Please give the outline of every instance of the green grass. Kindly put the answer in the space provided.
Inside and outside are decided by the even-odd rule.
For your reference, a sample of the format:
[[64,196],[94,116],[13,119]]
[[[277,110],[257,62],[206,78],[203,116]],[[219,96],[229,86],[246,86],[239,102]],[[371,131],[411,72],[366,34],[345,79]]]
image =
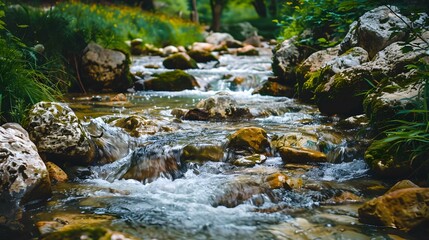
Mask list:
[[83,33],[87,42],[92,41],[99,43],[105,47],[122,49],[126,48],[125,41],[140,37],[145,42],[160,47],[168,45],[189,45],[196,41],[200,41],[203,39],[202,32],[203,30],[201,26],[195,24],[180,18],[170,17],[163,15],[157,15],[152,13],[142,12],[140,8],[120,5],[114,5],[86,4],[74,2],[68,3],[61,3],[57,5],[53,11],[61,15],[70,21],[72,27],[75,31]]

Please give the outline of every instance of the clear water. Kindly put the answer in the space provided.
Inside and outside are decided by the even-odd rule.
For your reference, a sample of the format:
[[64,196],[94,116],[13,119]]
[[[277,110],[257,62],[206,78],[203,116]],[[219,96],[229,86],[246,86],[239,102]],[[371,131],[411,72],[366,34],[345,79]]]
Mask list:
[[[189,71],[200,82],[200,89],[177,92],[140,92],[128,95],[129,102],[90,101],[91,96],[70,96],[70,105],[85,123],[103,127],[107,134],[117,134],[122,141],[128,141],[130,154],[114,163],[91,168],[91,176],[86,179],[55,185],[53,198],[45,205],[28,210],[32,222],[50,221],[56,217],[70,214],[89,215],[109,215],[115,218],[100,225],[128,234],[138,239],[390,239],[396,236],[409,237],[390,229],[359,224],[357,217],[357,209],[361,203],[333,205],[323,204],[327,199],[341,192],[351,192],[366,200],[387,190],[387,184],[372,179],[361,156],[357,134],[358,129],[340,129],[334,126],[338,119],[322,116],[314,106],[306,105],[289,98],[252,95],[252,90],[271,75],[271,52],[265,49],[261,56],[253,57],[221,56],[219,68],[201,65],[202,69]],[[339,136],[340,141],[331,144],[327,151],[332,154],[333,163],[325,163],[317,165],[296,165],[283,163],[280,157],[273,155],[264,163],[251,168],[237,167],[225,162],[210,162],[186,165],[182,176],[174,180],[168,177],[145,183],[130,179],[126,180],[121,178],[130,162],[131,153],[141,145],[148,145],[170,152],[179,151],[188,144],[224,145],[228,135],[241,128],[249,126],[263,127],[268,133],[270,138],[290,132],[299,132],[313,135],[320,139],[327,136]],[[192,109],[199,101],[215,94],[220,91],[228,91],[241,106],[247,106],[256,118],[247,121],[229,122],[175,121],[170,111],[175,108]],[[132,139],[121,138],[117,129],[106,124],[101,116],[107,115],[124,116],[128,114],[137,114],[174,128],[173,132],[161,132]],[[259,188],[265,176],[278,171],[286,173],[291,179],[302,179],[304,188],[291,190],[268,190]],[[166,71],[162,67],[158,69],[144,68],[148,64],[162,65],[162,58],[156,57],[135,58],[131,70],[150,74]],[[237,76],[245,77],[246,81],[242,85],[232,87],[230,80]],[[244,192],[255,193],[251,197],[241,200],[236,196]],[[225,197],[234,203],[228,207],[219,204]],[[108,95],[102,95],[103,100]]]

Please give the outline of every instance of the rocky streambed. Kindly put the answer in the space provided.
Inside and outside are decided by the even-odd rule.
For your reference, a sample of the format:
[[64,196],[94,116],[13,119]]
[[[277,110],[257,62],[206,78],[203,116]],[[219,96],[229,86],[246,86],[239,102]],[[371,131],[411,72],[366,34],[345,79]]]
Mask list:
[[[209,239],[420,239],[423,233],[406,232],[427,219],[425,204],[415,200],[426,196],[425,188],[417,188],[412,182],[403,182],[389,190],[396,182],[375,179],[362,157],[370,139],[366,117],[362,115],[346,118],[323,116],[316,107],[287,97],[264,96],[263,88],[256,90],[263,82],[276,83],[272,77],[270,45],[254,49],[260,55],[254,56],[226,53],[217,55],[216,62],[198,63],[197,67],[173,73],[177,76],[193,75],[191,81],[180,79],[190,84],[189,89],[172,91],[160,89],[138,89],[142,85],[135,84],[135,92],[121,95],[101,94],[96,96],[70,95],[65,103],[40,103],[34,106],[26,123],[26,131],[14,125],[3,126],[0,156],[3,187],[9,187],[9,197],[23,200],[12,207],[2,202],[0,223],[10,226],[8,231],[1,229],[3,237],[16,235],[21,238],[64,239],[103,239]],[[153,88],[157,88],[156,82],[172,72],[163,66],[164,57],[144,56],[134,58],[130,70]],[[12,164],[6,165],[15,148],[27,155]],[[392,193],[378,200],[382,205],[366,202],[389,191]],[[53,194],[45,201],[35,201],[35,192],[47,196]],[[414,211],[401,212],[405,205],[416,206]],[[36,139],[37,147],[24,142],[29,138]],[[401,214],[405,216],[402,221],[388,217]],[[373,212],[387,215],[381,220],[374,216]],[[36,163],[25,163],[24,158],[32,157]]]

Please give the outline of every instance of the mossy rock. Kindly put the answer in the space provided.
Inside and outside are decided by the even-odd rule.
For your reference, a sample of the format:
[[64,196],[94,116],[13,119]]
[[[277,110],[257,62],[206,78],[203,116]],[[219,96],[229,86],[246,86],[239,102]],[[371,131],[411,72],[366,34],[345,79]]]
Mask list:
[[195,89],[195,87],[199,87],[199,85],[195,78],[191,75],[181,70],[176,70],[174,71],[166,72],[156,75],[152,78],[144,82],[145,90],[162,91],[182,91],[188,89]]
[[106,229],[99,227],[84,227],[80,228],[72,229],[67,230],[50,233],[45,235],[41,237],[41,240],[56,240],[60,239],[65,240],[86,239],[99,240],[110,239],[111,235],[111,232],[110,232]]
[[218,59],[211,53],[207,51],[196,51],[192,50],[188,52],[188,55],[197,62],[200,63],[206,63],[212,61],[217,61],[218,63]]
[[409,156],[404,153],[407,151],[399,151],[395,153],[391,153],[391,143],[384,142],[380,141],[374,141],[368,148],[365,153],[364,158],[368,164],[370,168],[377,176],[385,178],[400,178],[410,176],[412,169],[408,160]]
[[196,61],[189,56],[188,54],[184,53],[176,53],[164,59],[163,64],[165,68],[170,69],[179,69],[183,70],[190,69],[197,69],[198,67]]
[[223,160],[224,154],[222,147],[214,145],[189,145],[185,146],[182,153],[181,158],[182,161],[195,161],[200,162],[207,161],[211,161],[218,162]]
[[263,85],[254,90],[255,91],[251,94],[256,94],[272,96],[280,96],[293,97],[294,95],[294,88],[292,87],[283,85],[277,82],[270,81],[266,81]]
[[364,94],[372,87],[367,81],[367,79],[379,79],[377,71],[362,65],[354,68],[350,68],[343,71],[332,76],[326,84],[320,84],[315,90],[315,97],[316,103],[322,113],[329,115],[338,114],[342,116],[349,116],[358,115],[363,113],[363,106]]
[[383,128],[392,118],[410,121],[414,121],[414,114],[397,114],[401,111],[414,109],[418,107],[416,104],[418,103],[417,99],[421,96],[421,84],[415,84],[411,83],[404,87],[402,87],[394,83],[390,82],[390,84],[381,87],[374,92],[368,95],[364,100],[363,105],[366,113],[369,117],[372,123],[374,123],[377,128]]

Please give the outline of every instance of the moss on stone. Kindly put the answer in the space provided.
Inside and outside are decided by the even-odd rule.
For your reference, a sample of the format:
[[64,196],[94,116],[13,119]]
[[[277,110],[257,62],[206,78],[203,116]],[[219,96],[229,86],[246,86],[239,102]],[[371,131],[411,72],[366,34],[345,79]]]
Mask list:
[[166,58],[163,62],[164,67],[168,69],[179,69],[183,70],[188,69],[194,69],[198,68],[196,61],[193,59],[188,55],[184,53],[176,53]]
[[199,87],[198,83],[195,78],[191,75],[181,70],[173,70],[175,71],[166,72],[156,75],[155,74],[155,78],[145,81],[145,90],[164,91],[180,91],[188,89],[194,89],[195,87]]
[[45,235],[41,237],[41,240],[56,240],[60,239],[64,240],[85,239],[90,239],[99,240],[110,239],[110,237],[111,233],[106,229],[98,227],[84,227],[80,228],[75,228],[67,230],[50,233]]
[[209,52],[205,51],[198,51],[192,50],[188,52],[188,55],[197,62],[204,63],[212,61],[218,61],[218,60],[214,55]]

